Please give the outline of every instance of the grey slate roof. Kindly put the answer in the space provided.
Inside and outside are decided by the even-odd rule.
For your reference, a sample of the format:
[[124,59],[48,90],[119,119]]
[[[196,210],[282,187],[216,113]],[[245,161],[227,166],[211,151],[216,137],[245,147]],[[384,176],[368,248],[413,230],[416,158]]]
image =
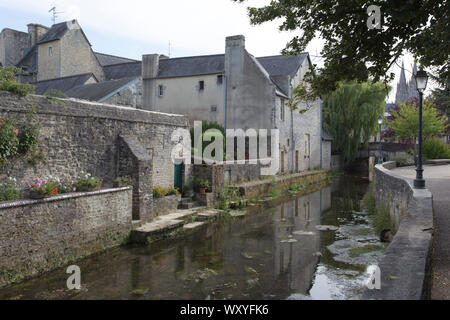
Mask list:
[[83,85],[75,87],[65,93],[70,97],[94,101],[98,101],[121,88],[131,82],[138,78],[135,77],[130,77],[122,79],[107,81],[98,83],[90,84]]
[[104,72],[107,80],[112,80],[125,78],[132,77],[140,77],[142,73],[141,68],[142,63],[139,61],[134,62],[130,62],[117,64],[103,67]]
[[95,52],[95,56],[96,55],[99,62],[102,67],[106,66],[132,62],[140,62],[137,60],[115,56],[106,54]]
[[302,53],[296,56],[284,56],[280,55],[274,56],[262,57],[256,58],[271,76],[290,75],[292,79],[294,77],[304,60],[308,55],[308,53]]
[[37,46],[36,44],[29,48],[28,50],[22,58],[17,64],[18,67],[26,67],[27,71],[31,73],[33,73],[37,72]]
[[199,56],[178,58],[167,59],[163,59],[159,61],[159,71],[158,78],[178,77],[208,74],[223,73],[224,71],[224,66],[225,54],[220,54],[216,55]]
[[71,76],[58,78],[41,81],[30,83],[36,86],[35,93],[41,95],[52,89],[58,90],[65,93],[71,89],[77,86],[85,84],[91,77],[96,77],[91,73],[82,74],[73,76]]
[[37,43],[38,44],[44,43],[56,40],[61,39],[68,30],[67,24],[66,22],[62,22],[52,26],[42,37]]

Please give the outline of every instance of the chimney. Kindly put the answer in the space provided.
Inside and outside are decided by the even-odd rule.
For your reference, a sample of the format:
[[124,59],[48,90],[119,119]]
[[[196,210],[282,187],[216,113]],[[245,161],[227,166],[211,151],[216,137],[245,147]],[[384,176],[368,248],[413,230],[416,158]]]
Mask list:
[[226,48],[233,47],[240,47],[245,48],[245,37],[242,35],[235,35],[237,36],[232,36],[226,37]]
[[147,55],[142,55],[142,70],[143,92],[142,102],[144,110],[155,110],[156,94],[157,96],[156,80],[159,70],[159,64],[160,56],[157,54],[151,54]]
[[49,29],[48,27],[38,24],[27,24],[29,36],[30,34],[31,43],[30,45],[32,46],[38,42],[42,37]]

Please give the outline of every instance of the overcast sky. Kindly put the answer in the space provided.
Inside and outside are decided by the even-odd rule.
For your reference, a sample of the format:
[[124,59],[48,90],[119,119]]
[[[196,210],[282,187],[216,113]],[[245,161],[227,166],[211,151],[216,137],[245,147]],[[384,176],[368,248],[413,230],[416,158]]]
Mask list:
[[[59,13],[56,23],[77,18],[93,47],[94,51],[133,58],[141,59],[142,54],[156,53],[169,55],[169,41],[170,43],[170,56],[175,57],[224,53],[225,37],[242,33],[246,38],[246,48],[251,54],[257,56],[278,55],[295,33],[278,32],[279,21],[267,23],[257,26],[251,26],[247,14],[246,6],[263,6],[271,0],[251,0],[241,5],[230,0],[36,0],[0,0],[0,30],[6,27],[27,32],[27,23],[36,23],[52,26],[52,15],[48,11],[55,5]],[[307,50],[312,56],[313,63],[321,65],[321,59],[316,57],[322,48],[322,41],[317,39],[308,46]],[[405,69],[412,70],[412,57],[405,57]],[[388,99],[392,100],[395,96],[395,87]],[[400,68],[395,67],[394,71],[398,77]],[[406,72],[407,80],[411,74]]]

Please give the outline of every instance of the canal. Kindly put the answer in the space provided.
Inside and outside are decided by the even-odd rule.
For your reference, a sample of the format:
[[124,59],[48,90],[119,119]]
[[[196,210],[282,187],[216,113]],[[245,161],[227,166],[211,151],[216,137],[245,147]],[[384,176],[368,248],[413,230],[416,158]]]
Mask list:
[[358,299],[365,288],[367,266],[375,264],[385,250],[385,245],[380,243],[368,216],[361,207],[361,201],[368,187],[368,180],[353,176],[343,176],[333,180],[331,184],[316,192],[300,196],[291,195],[277,201],[248,208],[245,215],[219,220],[191,234],[173,239],[160,241],[147,246],[135,246],[119,247],[76,263],[81,269],[81,291],[71,291],[66,288],[67,275],[64,267],[34,279],[0,290],[0,299]]

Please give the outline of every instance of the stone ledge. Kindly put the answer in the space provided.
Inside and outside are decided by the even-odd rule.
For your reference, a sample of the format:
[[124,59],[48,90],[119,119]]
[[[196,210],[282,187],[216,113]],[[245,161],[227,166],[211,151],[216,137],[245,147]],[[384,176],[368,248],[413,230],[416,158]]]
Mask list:
[[[402,195],[406,199],[406,213],[401,221],[396,235],[378,264],[381,271],[381,290],[366,290],[363,295],[363,299],[386,300],[416,300],[425,299],[429,296],[430,266],[433,221],[432,194],[426,189],[414,189],[412,179],[405,178],[387,169],[395,167],[395,163],[387,162],[382,165],[375,165],[376,181],[383,185],[377,185],[377,190],[382,187],[389,190],[381,190],[385,193],[390,194],[395,191],[404,190],[409,194]],[[400,184],[404,186],[399,188]]]
[[46,203],[65,200],[68,199],[73,199],[83,197],[99,195],[103,194],[112,193],[128,190],[133,188],[129,187],[113,188],[99,190],[88,192],[76,192],[58,195],[46,198],[33,200],[34,199],[28,199],[20,200],[5,202],[0,202],[0,210],[3,209],[11,208],[30,205],[37,204]]

